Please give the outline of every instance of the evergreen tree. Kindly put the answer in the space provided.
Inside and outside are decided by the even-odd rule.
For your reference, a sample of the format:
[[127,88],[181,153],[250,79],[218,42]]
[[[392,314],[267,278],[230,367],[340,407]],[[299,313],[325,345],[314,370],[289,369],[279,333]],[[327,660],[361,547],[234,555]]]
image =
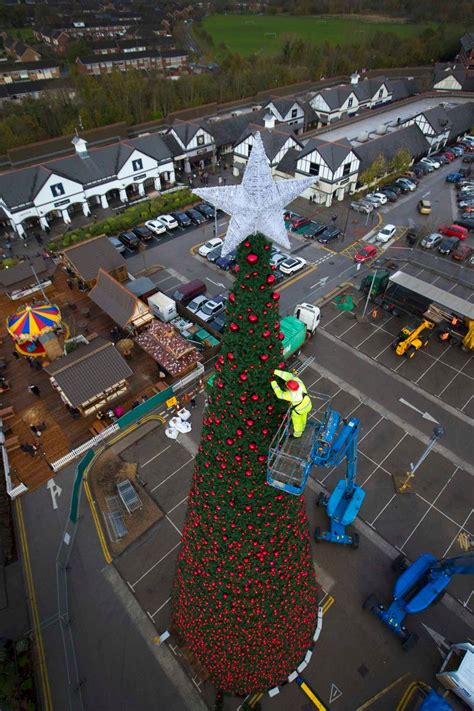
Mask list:
[[278,293],[274,291],[275,277],[269,264],[270,242],[258,233],[240,244],[237,253],[236,282],[228,300],[226,330],[216,368],[217,372],[206,407],[174,584],[173,599],[174,627],[182,642],[187,644],[207,670],[217,688],[238,694],[267,689],[282,682],[302,660],[311,644],[317,616],[317,599],[304,499],[277,490],[266,483],[266,465],[269,446],[286,406],[274,397],[270,385],[274,368],[283,367],[279,323]]

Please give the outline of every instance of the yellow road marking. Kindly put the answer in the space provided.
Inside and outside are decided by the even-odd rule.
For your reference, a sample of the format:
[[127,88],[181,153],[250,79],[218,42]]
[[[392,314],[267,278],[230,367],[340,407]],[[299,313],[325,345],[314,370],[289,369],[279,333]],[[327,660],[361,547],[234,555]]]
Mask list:
[[312,702],[315,707],[320,711],[327,711],[327,708],[320,700],[304,680],[299,686],[305,694]]
[[406,679],[412,675],[407,672],[379,692],[362,705],[357,707],[356,711],[364,711],[372,705],[376,701],[383,697],[387,693],[397,686],[400,682]]
[[331,606],[334,604],[335,600],[333,596],[329,595],[327,599],[325,601],[322,607],[323,615],[327,613]]
[[206,240],[190,248],[190,253],[195,256],[197,253],[200,247],[207,243],[209,240],[210,239],[206,239]]
[[34,637],[36,641],[39,661],[40,672],[40,676],[44,702],[46,711],[51,711],[53,707],[52,704],[48,672],[45,658],[44,647],[37,604],[27,538],[22,509],[21,499],[15,499],[20,542],[22,550],[25,576],[30,603],[34,633]]
[[113,559],[110,553],[94,499],[93,499],[88,480],[89,471],[97,458],[106,448],[112,445],[135,430],[140,426],[148,421],[157,420],[164,424],[165,420],[161,415],[150,415],[142,418],[125,429],[121,431],[114,437],[107,441],[107,443],[98,449],[93,458],[85,470],[83,478],[83,484],[93,520],[95,525],[99,541],[105,560],[107,564],[111,564]]
[[318,268],[315,266],[311,266],[303,270],[292,278],[285,282],[280,286],[278,283],[275,288],[280,292],[285,289],[289,286],[295,283],[316,270]]

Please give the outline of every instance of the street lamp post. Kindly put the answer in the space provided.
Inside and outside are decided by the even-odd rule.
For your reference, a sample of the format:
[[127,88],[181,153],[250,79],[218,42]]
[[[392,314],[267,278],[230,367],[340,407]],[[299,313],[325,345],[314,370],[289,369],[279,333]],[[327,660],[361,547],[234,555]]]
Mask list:
[[406,473],[402,481],[398,482],[394,481],[396,492],[401,494],[406,492],[411,486],[411,479],[413,479],[416,471],[426,458],[438,440],[444,436],[445,432],[444,428],[440,426],[437,426],[433,429],[433,433],[427,446],[419,458],[415,463],[410,463],[409,469]]

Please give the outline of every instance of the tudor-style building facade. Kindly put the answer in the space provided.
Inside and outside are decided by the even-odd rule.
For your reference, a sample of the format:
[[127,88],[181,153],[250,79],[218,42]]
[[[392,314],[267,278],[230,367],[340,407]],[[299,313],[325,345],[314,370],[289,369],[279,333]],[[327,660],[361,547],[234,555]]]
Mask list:
[[429,144],[430,148],[428,152],[430,154],[439,150],[445,146],[449,138],[451,126],[449,117],[445,109],[440,106],[438,106],[418,114],[408,121],[405,122],[406,127],[413,124],[417,125]]
[[360,161],[348,140],[344,139],[332,143],[318,139],[310,139],[305,147],[297,157],[294,177],[301,177],[314,176],[315,181],[313,186],[305,191],[302,196],[308,198],[313,197],[317,203],[330,206],[335,199],[340,200],[355,190],[358,176]]
[[301,102],[291,99],[276,97],[272,97],[270,101],[265,104],[264,109],[272,114],[279,124],[284,124],[291,127],[296,134],[304,132],[305,115],[305,111]]
[[215,160],[215,143],[213,137],[204,122],[176,121],[166,135],[167,143],[171,148],[177,170],[182,171],[188,174],[192,172],[193,167],[200,167],[209,163]]
[[263,129],[260,125],[249,124],[236,143],[234,147],[234,175],[239,175],[243,170],[248,161],[253,146],[255,133],[260,132],[263,142],[266,154],[272,169],[275,169],[283,158],[290,150],[301,151],[302,145],[296,137],[291,127],[283,125],[275,126],[275,120],[273,114],[269,113],[264,116],[264,125]]

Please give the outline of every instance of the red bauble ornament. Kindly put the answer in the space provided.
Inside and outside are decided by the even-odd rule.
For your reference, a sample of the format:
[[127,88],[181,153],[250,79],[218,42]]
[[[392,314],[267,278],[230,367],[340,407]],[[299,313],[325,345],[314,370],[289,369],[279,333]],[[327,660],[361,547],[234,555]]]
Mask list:
[[233,361],[234,359],[234,354],[231,352],[230,351],[227,355],[228,360]]
[[267,284],[273,284],[275,281],[275,276],[273,274],[269,274],[271,275],[268,275],[266,280],[267,282]]
[[248,248],[251,246],[249,241],[248,240],[244,242],[244,246]]
[[260,360],[264,361],[264,362],[268,360],[269,357],[268,354],[261,354],[260,356]]
[[252,393],[251,398],[254,401],[258,401],[259,399],[259,398],[258,394],[253,394]]
[[239,379],[242,381],[246,381],[248,377],[246,373],[242,373],[239,375]]
[[278,335],[278,337],[280,340],[284,340],[284,336],[285,337],[283,333],[281,331]]
[[280,293],[279,293],[275,291],[275,292],[272,293],[272,298],[274,301],[278,301],[280,298]]
[[256,323],[258,320],[258,316],[255,314],[251,313],[250,315],[249,313],[248,320],[252,323]]
[[235,294],[232,292],[230,292],[228,296],[228,300],[232,303],[236,302],[235,301]]
[[250,427],[254,425],[254,420],[250,418],[246,420],[247,425]]
[[271,334],[270,330],[267,329],[263,331],[262,336],[262,337],[266,339],[270,337],[271,335]]
[[258,255],[257,255],[253,253],[249,253],[246,258],[248,263],[254,265],[252,264],[256,264],[258,261]]
[[235,322],[231,322],[229,325],[230,330],[234,332],[239,331],[239,326]]
[[239,437],[243,435],[243,430],[241,428],[237,428],[239,429],[236,429],[236,433]]
[[259,455],[258,457],[258,461],[261,462],[267,461],[266,460],[266,456],[264,455]]
[[247,399],[247,397],[248,396],[243,395],[239,396],[240,401],[243,403],[245,403]]
[[226,439],[226,441],[229,446],[233,445],[234,441],[233,439],[229,437],[229,438]]

